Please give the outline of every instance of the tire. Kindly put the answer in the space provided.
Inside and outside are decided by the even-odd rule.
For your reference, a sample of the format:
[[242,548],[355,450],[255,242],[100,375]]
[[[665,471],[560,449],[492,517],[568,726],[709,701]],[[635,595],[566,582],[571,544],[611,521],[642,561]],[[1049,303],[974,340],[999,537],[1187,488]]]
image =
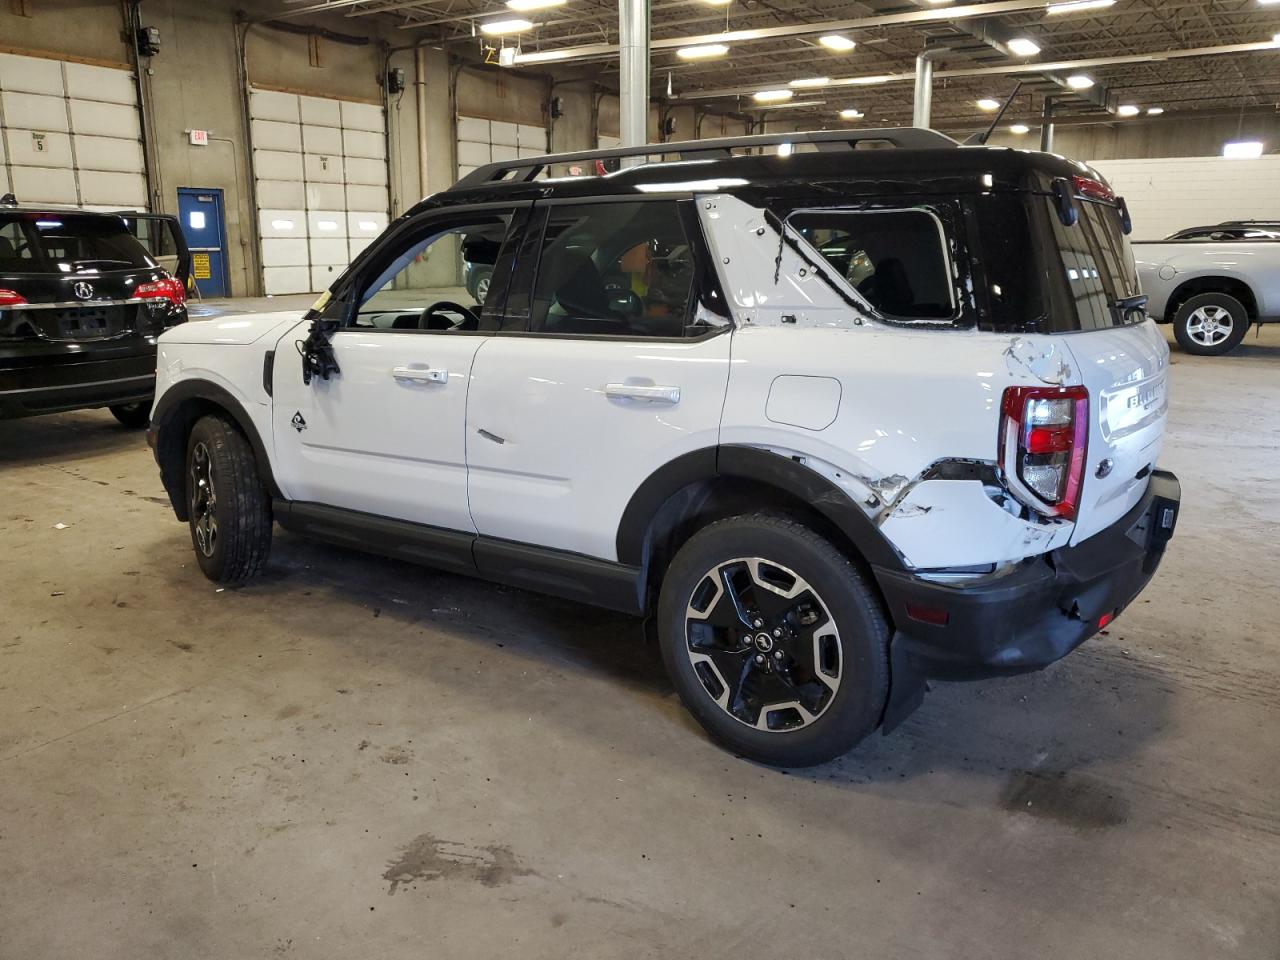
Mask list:
[[111,413],[123,426],[133,429],[143,428],[149,425],[150,403],[142,401],[136,403],[113,405],[108,408]]
[[227,418],[210,414],[197,421],[188,438],[185,468],[187,502],[192,543],[198,564],[207,578],[221,584],[239,584],[261,572],[269,555],[272,533],[272,519],[270,498],[259,477],[253,452],[246,438]]
[[1246,308],[1239,300],[1225,293],[1214,292],[1196,295],[1181,304],[1175,314],[1173,322],[1175,337],[1180,346],[1188,353],[1204,356],[1218,356],[1226,354],[1236,347],[1245,336],[1250,322]]
[[888,624],[883,608],[865,577],[836,547],[799,522],[770,514],[755,514],[718,521],[698,532],[682,546],[666,572],[659,597],[658,635],[665,666],[684,705],[716,741],[741,756],[770,765],[795,768],[819,764],[841,756],[878,727],[888,696]]

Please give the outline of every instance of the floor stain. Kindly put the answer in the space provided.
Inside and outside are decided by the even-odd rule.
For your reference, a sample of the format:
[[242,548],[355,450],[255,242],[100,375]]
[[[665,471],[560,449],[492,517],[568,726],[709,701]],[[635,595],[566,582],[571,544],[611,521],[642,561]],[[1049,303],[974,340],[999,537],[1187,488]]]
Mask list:
[[412,758],[412,751],[403,746],[390,746],[381,754],[379,759],[384,763],[396,765],[401,765],[409,763]]
[[1060,823],[1079,829],[1093,830],[1119,826],[1128,821],[1128,800],[1096,779],[1063,771],[1020,770],[1012,773],[1001,795],[1001,804],[1006,810]]
[[477,882],[486,887],[495,887],[511,883],[515,878],[523,876],[536,876],[536,872],[523,867],[508,847],[500,845],[478,846],[435,838],[427,833],[417,837],[403,850],[398,859],[389,863],[383,877],[390,885],[387,895],[394,895],[401,885],[444,879]]

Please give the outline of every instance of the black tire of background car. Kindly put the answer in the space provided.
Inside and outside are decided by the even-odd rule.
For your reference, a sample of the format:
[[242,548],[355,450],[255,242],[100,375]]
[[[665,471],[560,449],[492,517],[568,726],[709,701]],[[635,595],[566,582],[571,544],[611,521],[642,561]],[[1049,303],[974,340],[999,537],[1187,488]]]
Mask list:
[[138,402],[137,403],[113,405],[108,408],[111,413],[123,426],[134,429],[146,427],[149,422],[150,402]]
[[[1221,356],[1231,351],[1243,340],[1250,323],[1247,310],[1239,300],[1225,293],[1212,292],[1196,295],[1182,303],[1176,312],[1173,323],[1175,338],[1182,349],[1191,354],[1205,356]],[[1226,310],[1231,316],[1233,326],[1230,334],[1220,343],[1213,346],[1207,346],[1194,341],[1186,328],[1195,311],[1205,306],[1215,306]]]
[[239,584],[258,574],[266,564],[270,551],[273,522],[270,497],[259,477],[252,448],[246,438],[229,419],[219,415],[202,417],[194,426],[188,440],[185,474],[187,499],[191,503],[191,466],[193,452],[197,444],[203,442],[211,453],[211,472],[217,495],[214,512],[218,525],[218,536],[211,556],[205,556],[196,545],[195,516],[189,520],[194,553],[201,570],[209,579],[222,584]]
[[[697,533],[682,546],[663,577],[658,613],[660,648],[669,675],[684,705],[716,741],[743,757],[778,767],[806,767],[829,761],[847,752],[877,728],[886,703],[889,688],[888,645],[890,631],[882,605],[864,575],[841,551],[803,524],[781,516],[759,513],[717,521]],[[692,593],[710,569],[723,562],[741,557],[763,557],[785,566],[809,582],[827,606],[839,630],[841,649],[841,683],[825,712],[807,726],[783,733],[756,730],[730,716],[714,701],[697,676],[687,654],[686,614]]]

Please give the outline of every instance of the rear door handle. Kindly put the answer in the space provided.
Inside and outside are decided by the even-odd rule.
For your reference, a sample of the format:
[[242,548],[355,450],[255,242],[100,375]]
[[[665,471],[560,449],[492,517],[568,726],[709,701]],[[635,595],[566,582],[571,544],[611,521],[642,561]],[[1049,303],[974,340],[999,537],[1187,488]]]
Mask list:
[[680,390],[679,386],[653,385],[639,385],[623,383],[608,383],[605,388],[606,397],[617,399],[629,399],[655,403],[678,404],[680,400]]
[[400,366],[392,369],[391,374],[395,379],[419,382],[440,383],[448,383],[449,374],[447,370],[422,367],[410,367]]

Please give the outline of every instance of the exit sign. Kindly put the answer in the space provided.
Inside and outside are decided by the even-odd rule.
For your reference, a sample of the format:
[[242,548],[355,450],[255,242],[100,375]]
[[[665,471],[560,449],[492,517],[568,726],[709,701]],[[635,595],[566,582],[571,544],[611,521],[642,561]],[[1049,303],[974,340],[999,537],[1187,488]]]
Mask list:
[[189,131],[190,145],[208,146],[209,138],[209,131],[193,129]]

